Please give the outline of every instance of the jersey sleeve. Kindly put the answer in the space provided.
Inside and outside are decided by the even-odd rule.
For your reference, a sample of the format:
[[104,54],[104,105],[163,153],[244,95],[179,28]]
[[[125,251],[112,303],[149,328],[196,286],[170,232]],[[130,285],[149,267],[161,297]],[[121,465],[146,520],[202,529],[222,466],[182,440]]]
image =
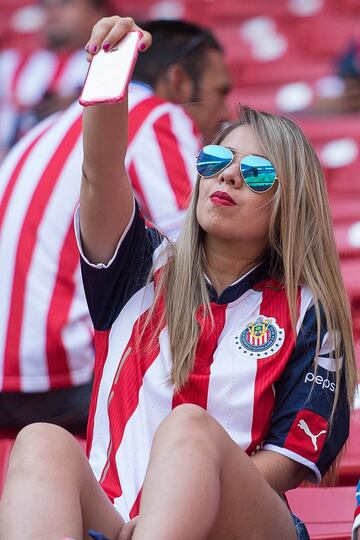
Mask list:
[[317,328],[315,310],[313,306],[308,309],[299,332],[294,351],[284,371],[275,385],[275,406],[269,430],[263,448],[280,453],[304,465],[310,469],[308,477],[309,481],[320,481],[331,465],[347,439],[349,431],[349,408],[346,395],[345,370],[341,369],[340,384],[338,401],[333,419],[330,421],[335,395],[336,387],[334,351],[334,339],[331,339],[323,320],[320,338],[321,345],[317,360],[317,369],[313,366],[316,352],[316,338]]
[[135,293],[146,285],[149,273],[152,267],[153,259],[153,254],[162,241],[162,237],[156,229],[146,227],[137,203],[135,202],[134,211],[129,223],[120,239],[113,255],[108,263],[93,264],[86,258],[82,250],[79,217],[79,206],[75,214],[75,233],[81,257],[81,269],[85,293],[89,310],[95,329],[100,331],[109,329],[126,303]]

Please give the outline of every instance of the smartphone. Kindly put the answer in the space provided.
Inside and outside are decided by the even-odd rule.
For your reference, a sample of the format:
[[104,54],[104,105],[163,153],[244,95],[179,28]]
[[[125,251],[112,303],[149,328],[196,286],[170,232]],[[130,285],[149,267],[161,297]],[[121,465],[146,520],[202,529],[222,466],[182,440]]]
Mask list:
[[107,52],[102,49],[94,56],[90,64],[79,101],[81,105],[86,106],[102,103],[111,103],[122,101],[126,94],[126,90],[128,83],[131,78],[138,54],[138,47],[141,36],[140,31],[132,31],[125,35],[121,40],[114,48]]

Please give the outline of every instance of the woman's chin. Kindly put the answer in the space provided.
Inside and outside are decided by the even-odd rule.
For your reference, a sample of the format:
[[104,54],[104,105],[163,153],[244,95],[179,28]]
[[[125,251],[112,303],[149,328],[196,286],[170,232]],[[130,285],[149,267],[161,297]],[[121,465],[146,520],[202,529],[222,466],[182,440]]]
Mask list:
[[213,222],[208,222],[204,224],[201,224],[201,226],[207,235],[218,239],[227,240],[237,240],[234,234],[234,227],[224,226],[224,223],[217,221],[211,221]]

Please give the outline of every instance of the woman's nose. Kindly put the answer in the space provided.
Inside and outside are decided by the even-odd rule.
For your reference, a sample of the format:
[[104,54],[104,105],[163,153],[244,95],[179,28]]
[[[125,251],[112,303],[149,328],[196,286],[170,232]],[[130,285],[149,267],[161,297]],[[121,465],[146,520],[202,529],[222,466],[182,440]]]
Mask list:
[[220,173],[218,178],[220,183],[224,182],[225,183],[232,185],[234,187],[238,188],[241,186],[242,180],[239,163],[231,163],[229,166]]

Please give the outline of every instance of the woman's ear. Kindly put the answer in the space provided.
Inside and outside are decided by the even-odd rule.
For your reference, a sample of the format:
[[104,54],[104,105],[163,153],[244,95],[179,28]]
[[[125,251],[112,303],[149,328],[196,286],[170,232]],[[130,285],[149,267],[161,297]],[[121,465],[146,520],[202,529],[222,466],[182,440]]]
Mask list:
[[156,94],[172,102],[179,104],[183,104],[190,103],[194,89],[194,83],[181,65],[175,64],[169,67],[161,81],[156,86]]

